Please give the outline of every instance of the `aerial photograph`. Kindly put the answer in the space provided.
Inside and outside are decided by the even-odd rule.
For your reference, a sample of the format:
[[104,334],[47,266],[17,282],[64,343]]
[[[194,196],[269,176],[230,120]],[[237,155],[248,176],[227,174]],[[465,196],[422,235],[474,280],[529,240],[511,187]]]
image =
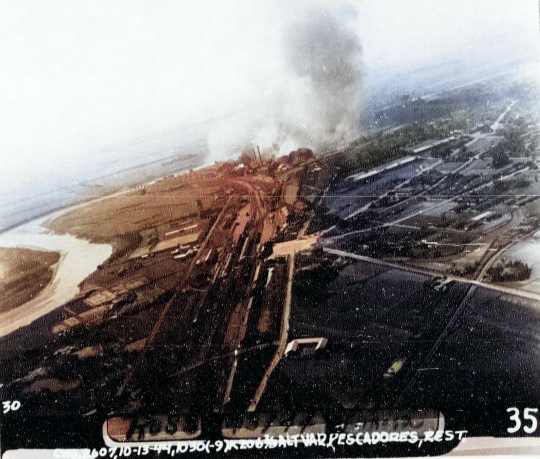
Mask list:
[[324,458],[517,455],[534,457],[540,453],[540,19],[538,0],[205,0],[112,0],[7,0],[0,3],[0,158],[0,454],[6,459],[127,457]]

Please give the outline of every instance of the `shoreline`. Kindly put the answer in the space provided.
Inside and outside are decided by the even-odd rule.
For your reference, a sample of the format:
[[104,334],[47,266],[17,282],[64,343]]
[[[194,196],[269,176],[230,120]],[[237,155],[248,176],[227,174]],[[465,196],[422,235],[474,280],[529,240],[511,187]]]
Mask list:
[[[215,165],[209,163],[197,167],[182,169],[171,174],[161,175],[160,177],[150,180],[127,185],[109,193],[104,194],[100,196],[94,196],[86,197],[82,196],[74,198],[74,201],[68,204],[61,205],[53,209],[37,213],[18,222],[5,227],[0,227],[0,236],[4,234],[24,226],[41,219],[45,222],[50,217],[57,213],[60,215],[85,205],[97,202],[136,190],[141,187],[152,185],[170,175],[176,176],[187,173],[191,170],[196,171],[202,170]],[[48,228],[43,226],[44,230],[49,231],[53,231]],[[126,169],[127,172],[132,169]],[[154,162],[148,164],[154,164]]]
[[[30,325],[37,317],[29,323],[21,323],[26,315],[27,310],[31,310],[45,301],[45,297],[51,298],[57,290],[57,276],[59,268],[65,258],[66,254],[64,253],[60,253],[60,258],[57,263],[51,267],[53,270],[53,275],[51,281],[40,291],[36,297],[9,311],[0,314],[0,339],[25,326]],[[52,311],[46,311],[40,316],[42,316]]]
[[[20,247],[33,249],[37,248],[60,253],[60,258],[54,266],[54,273],[52,279],[34,298],[11,310],[0,314],[0,337],[4,337],[21,328],[29,325],[36,320],[61,307],[78,293],[80,282],[94,272],[99,264],[108,258],[112,252],[112,246],[108,244],[94,244],[86,240],[77,238],[71,235],[64,235],[41,233],[21,233],[13,235],[24,240],[15,247]],[[33,241],[29,243],[23,239],[50,239],[51,244],[42,243]],[[56,247],[52,247],[53,243],[60,244]],[[79,260],[84,260],[83,264]]]
[[[54,266],[54,272],[51,281],[32,299],[12,310],[0,314],[0,339],[32,323],[36,320],[60,308],[78,293],[79,289],[78,285],[96,270],[98,265],[110,258],[114,249],[111,244],[95,244],[86,239],[78,237],[69,233],[58,233],[49,228],[46,223],[68,212],[84,206],[131,192],[141,187],[150,186],[170,175],[176,176],[186,174],[191,170],[201,170],[213,166],[213,164],[207,164],[192,168],[183,169],[152,180],[130,185],[99,197],[89,198],[42,213],[33,218],[4,229],[0,230],[0,246],[54,251],[60,253],[60,259]],[[78,241],[76,246],[65,250],[52,248],[46,245],[28,243],[23,240],[10,245],[5,245],[1,239],[11,234],[17,239],[23,239],[27,236],[39,236],[64,238]],[[70,277],[66,270],[66,261],[76,256],[86,261],[94,256],[92,265],[78,274],[77,282],[71,280],[71,288],[66,289],[64,284],[68,283],[60,276]],[[80,263],[72,263],[74,273],[80,268]],[[83,253],[78,254],[81,249]]]
[[55,276],[58,263],[61,259],[62,254],[58,251],[46,250],[29,246],[25,247],[0,247],[0,314],[14,310],[32,300],[42,292],[47,285],[51,283]]
[[81,201],[77,201],[73,203],[64,205],[54,209],[40,213],[39,213],[32,217],[29,217],[19,222],[6,227],[0,228],[0,235],[7,233],[20,227],[24,226],[33,222],[40,219],[45,218],[57,212],[69,211],[72,208],[92,202],[92,200],[101,198],[88,198]]

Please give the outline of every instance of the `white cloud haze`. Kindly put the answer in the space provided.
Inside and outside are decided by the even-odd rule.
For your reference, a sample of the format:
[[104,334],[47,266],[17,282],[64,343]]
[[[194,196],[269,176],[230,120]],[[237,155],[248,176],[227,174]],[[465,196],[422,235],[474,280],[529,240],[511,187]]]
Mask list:
[[[5,0],[0,3],[0,155],[0,193],[19,184],[71,173],[117,145],[144,136],[155,136],[207,120],[215,120],[208,139],[212,159],[248,143],[289,150],[301,144],[316,146],[357,135],[361,107],[364,97],[361,78],[374,69],[414,67],[448,59],[473,59],[490,54],[494,60],[519,54],[538,38],[538,4],[536,0],[411,0],[353,0],[349,2],[246,0],[204,1],[151,1]],[[344,70],[338,76],[331,68]]]

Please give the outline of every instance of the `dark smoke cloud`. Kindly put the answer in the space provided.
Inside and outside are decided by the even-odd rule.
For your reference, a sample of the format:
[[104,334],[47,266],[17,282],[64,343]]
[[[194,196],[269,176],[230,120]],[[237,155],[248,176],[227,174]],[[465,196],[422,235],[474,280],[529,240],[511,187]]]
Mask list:
[[[349,25],[353,10],[335,9],[329,10],[304,10],[283,26],[281,39],[282,49],[280,56],[283,75],[270,75],[268,87],[261,88],[262,100],[256,112],[248,112],[220,123],[210,134],[208,142],[212,160],[226,157],[237,156],[243,147],[252,148],[258,144],[264,152],[272,154],[285,154],[300,147],[308,147],[320,152],[358,137],[361,133],[362,93],[362,49],[359,38]],[[267,110],[262,109],[263,104]]]
[[358,36],[343,24],[326,12],[318,12],[307,16],[300,22],[291,24],[287,29],[285,35],[285,46],[288,63],[298,76],[308,79],[312,87],[313,103],[313,116],[316,123],[317,131],[307,128],[306,133],[308,139],[320,144],[335,143],[357,136],[360,131],[360,101],[362,74],[361,46]]

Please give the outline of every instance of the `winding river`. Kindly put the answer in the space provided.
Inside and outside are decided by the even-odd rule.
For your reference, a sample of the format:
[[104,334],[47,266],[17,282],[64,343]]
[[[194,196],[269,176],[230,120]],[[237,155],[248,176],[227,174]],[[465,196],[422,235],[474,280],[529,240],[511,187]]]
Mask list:
[[20,247],[32,249],[55,251],[61,254],[59,262],[54,266],[55,272],[52,282],[33,299],[13,310],[0,314],[0,336],[4,336],[30,323],[57,308],[68,301],[78,293],[78,284],[96,269],[98,265],[107,259],[112,254],[112,246],[105,244],[94,244],[70,235],[59,235],[51,232],[41,225],[44,221],[53,217],[50,215],[20,226],[0,235],[0,247]]

